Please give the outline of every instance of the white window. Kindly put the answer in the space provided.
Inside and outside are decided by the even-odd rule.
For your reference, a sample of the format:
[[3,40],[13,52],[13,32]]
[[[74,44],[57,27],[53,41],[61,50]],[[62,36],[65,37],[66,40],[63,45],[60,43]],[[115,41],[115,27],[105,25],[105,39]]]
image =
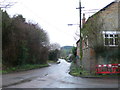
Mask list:
[[116,31],[103,31],[104,43],[105,46],[118,46],[119,44],[119,38],[120,32]]

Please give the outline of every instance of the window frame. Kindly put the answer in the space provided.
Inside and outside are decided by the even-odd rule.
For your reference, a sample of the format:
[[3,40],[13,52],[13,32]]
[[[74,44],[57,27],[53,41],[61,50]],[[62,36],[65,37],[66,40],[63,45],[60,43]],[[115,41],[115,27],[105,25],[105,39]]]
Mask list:
[[[104,46],[116,47],[119,46],[119,40],[120,31],[105,31],[101,32],[103,33],[104,42]],[[118,44],[116,46],[116,41],[115,41],[117,37],[118,41],[117,40]],[[106,40],[108,40],[108,44],[106,44]],[[111,41],[112,39],[112,43]],[[117,35],[117,36],[116,37],[116,35]]]

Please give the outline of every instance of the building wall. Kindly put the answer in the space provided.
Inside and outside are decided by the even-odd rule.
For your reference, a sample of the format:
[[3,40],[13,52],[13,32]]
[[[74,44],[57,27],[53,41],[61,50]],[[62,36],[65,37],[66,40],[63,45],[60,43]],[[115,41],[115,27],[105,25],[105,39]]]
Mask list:
[[120,0],[119,0],[118,5],[118,27],[120,31]]
[[100,12],[100,18],[102,19],[103,25],[102,30],[117,30],[118,28],[118,3],[113,3],[113,4],[104,9]]
[[80,43],[78,41],[77,46],[77,56],[80,56],[80,49],[79,46],[80,48]]
[[[100,15],[99,20],[102,24],[103,22],[103,24],[101,28],[101,32],[100,32],[102,35],[102,31],[113,31],[120,30],[119,27],[120,27],[119,25],[119,21],[117,20],[120,20],[120,18],[117,16],[120,15],[120,10],[119,6],[120,8],[120,3],[118,2],[119,3],[115,2],[117,3],[112,3],[112,4],[107,6],[97,13],[96,15]],[[104,58],[100,56],[98,57],[97,59],[96,54],[94,50],[95,49],[88,47],[90,46],[90,42],[88,40],[88,46],[85,46],[85,42],[83,39],[83,45],[82,43],[83,47],[82,45],[83,49],[83,57],[82,64],[85,70],[89,71],[90,72],[94,72],[95,70],[96,63],[97,64],[106,64],[108,63],[108,59],[111,59],[106,57],[108,57],[112,54],[107,54],[109,55]],[[78,49],[77,47],[77,53],[78,57],[80,55],[79,52],[80,54],[79,45],[79,41],[77,44]],[[117,48],[109,48],[110,53],[112,49],[112,51],[115,51],[117,50]]]
[[[96,60],[95,53],[93,49],[85,46],[84,41],[83,42],[83,55],[82,64],[84,69],[90,72],[96,71],[95,70],[95,66]],[[80,51],[79,47],[80,43],[78,41],[77,46],[77,55],[80,56]],[[80,61],[78,60],[77,59],[77,64],[80,65]]]
[[[103,28],[102,26],[101,32],[104,31],[120,31],[119,27],[119,23],[118,19],[119,21],[118,17],[120,13],[120,11],[119,13],[120,7],[119,9],[120,2],[115,2],[117,3],[112,3],[111,5],[104,9],[100,12],[100,17],[103,23]],[[114,56],[111,55],[113,55],[113,53],[116,53],[118,49],[118,47],[106,47],[109,49],[107,55],[105,52],[106,56],[104,58],[100,56],[97,58],[97,64],[106,64],[114,62],[112,61],[116,62],[116,60],[111,60],[111,58],[110,57],[112,56],[113,58]]]

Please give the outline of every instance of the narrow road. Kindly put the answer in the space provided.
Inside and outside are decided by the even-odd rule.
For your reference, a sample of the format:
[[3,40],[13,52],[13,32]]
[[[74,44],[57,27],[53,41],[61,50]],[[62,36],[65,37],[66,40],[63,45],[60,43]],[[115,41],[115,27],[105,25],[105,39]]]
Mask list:
[[71,64],[62,59],[60,59],[61,64],[53,64],[49,67],[27,71],[16,73],[3,75],[3,87],[8,88],[118,88],[118,79],[112,78],[111,79],[105,78],[87,78],[75,77],[68,74],[70,65]]

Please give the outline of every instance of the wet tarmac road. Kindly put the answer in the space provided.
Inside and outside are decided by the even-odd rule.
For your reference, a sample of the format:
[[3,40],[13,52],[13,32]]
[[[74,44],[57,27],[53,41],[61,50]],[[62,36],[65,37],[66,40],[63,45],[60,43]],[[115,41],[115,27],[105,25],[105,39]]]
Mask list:
[[40,69],[31,70],[26,72],[15,73],[13,74],[3,75],[3,86],[5,86],[7,88],[118,88],[118,79],[110,78],[112,79],[105,78],[107,79],[103,78],[87,78],[75,77],[68,74],[70,65],[71,64],[62,59],[60,59],[61,64],[53,64],[49,67],[44,68]]

